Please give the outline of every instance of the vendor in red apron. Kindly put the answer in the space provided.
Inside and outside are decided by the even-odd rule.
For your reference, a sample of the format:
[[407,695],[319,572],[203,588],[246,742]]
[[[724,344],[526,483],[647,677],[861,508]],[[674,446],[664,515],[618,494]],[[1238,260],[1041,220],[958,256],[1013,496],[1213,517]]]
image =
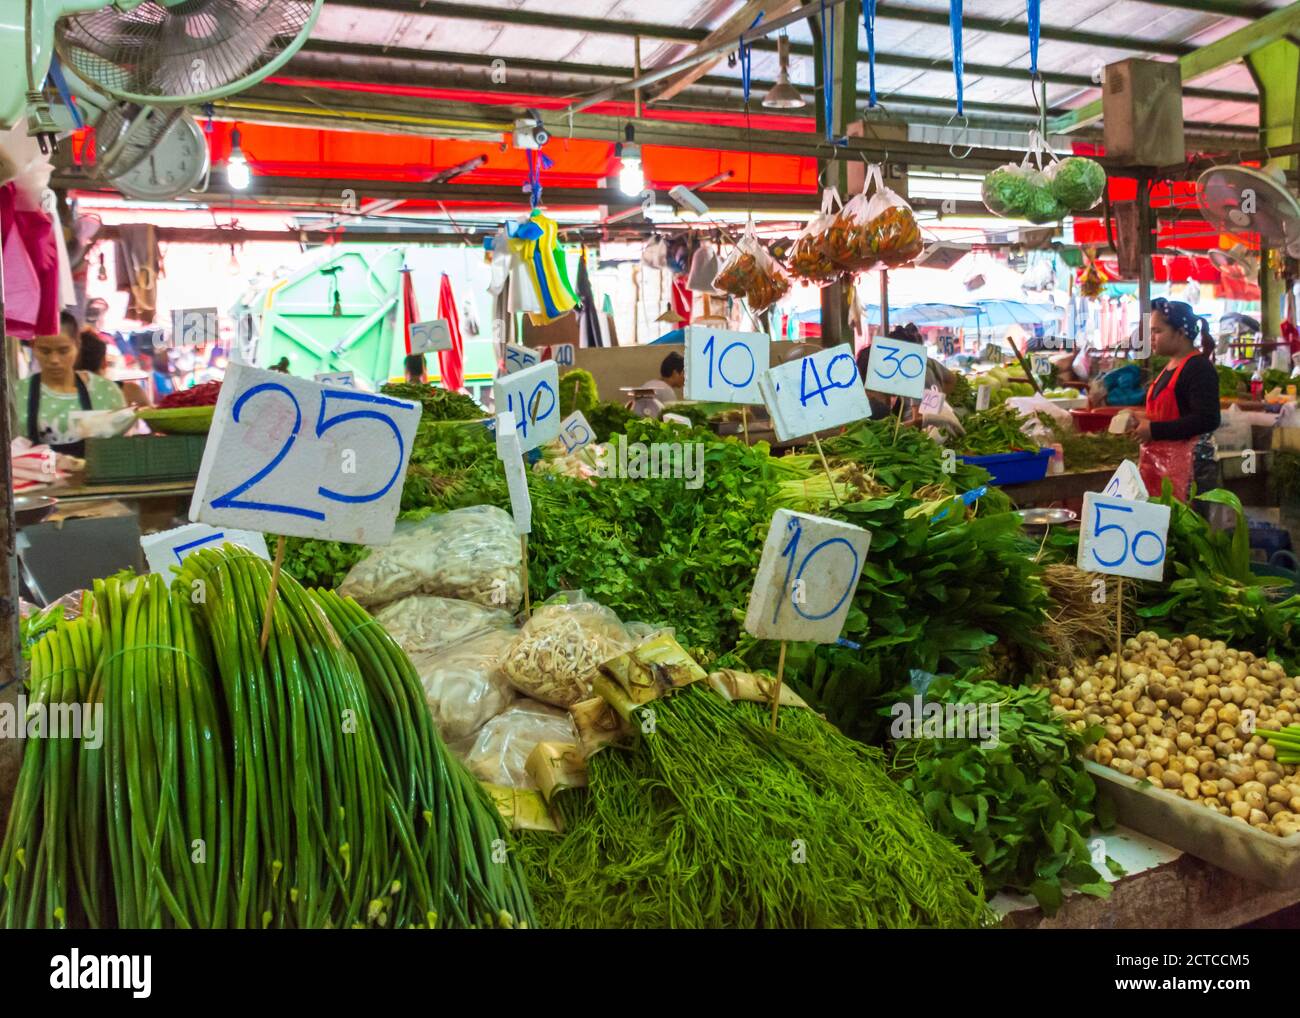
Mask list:
[[1220,424],[1219,380],[1209,355],[1214,350],[1207,323],[1187,303],[1153,299],[1150,323],[1153,355],[1168,357],[1169,361],[1147,390],[1144,421],[1133,425],[1135,437],[1142,443],[1139,463],[1140,473],[1150,495],[1159,497],[1165,477],[1172,481],[1174,495],[1186,502],[1194,474],[1197,443],[1207,440]]

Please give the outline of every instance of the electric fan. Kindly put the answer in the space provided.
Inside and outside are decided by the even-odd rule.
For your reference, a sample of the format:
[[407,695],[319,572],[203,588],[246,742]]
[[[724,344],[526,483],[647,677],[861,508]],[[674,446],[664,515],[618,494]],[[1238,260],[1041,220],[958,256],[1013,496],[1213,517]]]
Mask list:
[[119,0],[117,5],[61,18],[55,25],[55,48],[61,61],[103,94],[147,105],[181,105],[208,102],[252,86],[280,67],[304,44],[324,0]]
[[1201,174],[1197,181],[1197,199],[1200,209],[1208,221],[1222,232],[1233,234],[1251,232],[1259,234],[1261,245],[1266,248],[1283,247],[1300,235],[1300,202],[1287,190],[1283,181],[1266,171],[1244,166],[1230,165],[1212,167]]
[[56,21],[63,16],[102,7],[104,0],[6,0],[0,7],[0,66],[20,69],[18,74],[7,76],[0,88],[0,129],[11,129],[27,112],[30,104],[33,110],[31,134],[47,133],[52,126],[41,94],[53,54],[53,38]]

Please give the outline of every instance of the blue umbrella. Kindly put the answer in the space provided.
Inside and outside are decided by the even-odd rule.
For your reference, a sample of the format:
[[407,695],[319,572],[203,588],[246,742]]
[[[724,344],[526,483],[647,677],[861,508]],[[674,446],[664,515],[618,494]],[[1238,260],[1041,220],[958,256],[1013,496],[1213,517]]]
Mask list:
[[1008,300],[979,300],[975,302],[980,326],[1027,325],[1059,323],[1063,315],[1063,310],[1052,305],[1040,305]]
[[[905,324],[909,322],[919,325],[958,325],[975,315],[976,311],[973,307],[940,303],[919,303],[890,308],[890,320],[892,324]],[[881,325],[879,305],[867,305],[865,309],[867,323],[871,325]]]

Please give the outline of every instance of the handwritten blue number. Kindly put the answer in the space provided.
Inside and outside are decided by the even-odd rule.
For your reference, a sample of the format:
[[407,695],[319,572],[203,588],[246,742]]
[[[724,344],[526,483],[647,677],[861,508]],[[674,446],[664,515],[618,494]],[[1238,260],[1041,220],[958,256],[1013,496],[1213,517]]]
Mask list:
[[235,402],[232,409],[232,420],[239,424],[242,408],[250,399],[262,392],[280,392],[292,402],[295,410],[295,421],[291,432],[286,441],[274,458],[256,474],[228,492],[213,499],[211,503],[213,508],[249,509],[257,511],[280,513],[299,516],[322,521],[325,514],[299,507],[253,501],[242,501],[238,497],[269,475],[283,460],[298,437],[302,421],[301,409],[296,398],[286,387],[278,383],[264,383],[248,388]]
[[335,415],[327,420],[326,415],[327,402],[331,397],[340,400],[358,403],[368,406],[384,406],[404,408],[405,404],[395,400],[359,392],[323,391],[321,398],[320,412],[316,426],[316,437],[320,437],[331,428],[350,420],[374,420],[388,426],[397,442],[398,452],[395,470],[383,487],[374,492],[363,495],[347,495],[322,486],[318,487],[319,494],[325,498],[344,503],[365,503],[382,498],[391,488],[400,474],[405,456],[404,440],[390,415],[371,409],[356,410]]

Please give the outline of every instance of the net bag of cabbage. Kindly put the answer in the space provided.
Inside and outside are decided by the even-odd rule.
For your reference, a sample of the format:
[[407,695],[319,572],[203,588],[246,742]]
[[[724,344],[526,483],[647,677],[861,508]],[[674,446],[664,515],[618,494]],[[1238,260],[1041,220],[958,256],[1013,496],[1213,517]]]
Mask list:
[[338,589],[370,609],[416,592],[470,601],[482,606],[516,612],[522,600],[521,547],[510,514],[495,506],[476,506],[428,516],[414,523],[400,523],[392,540],[356,564]]

